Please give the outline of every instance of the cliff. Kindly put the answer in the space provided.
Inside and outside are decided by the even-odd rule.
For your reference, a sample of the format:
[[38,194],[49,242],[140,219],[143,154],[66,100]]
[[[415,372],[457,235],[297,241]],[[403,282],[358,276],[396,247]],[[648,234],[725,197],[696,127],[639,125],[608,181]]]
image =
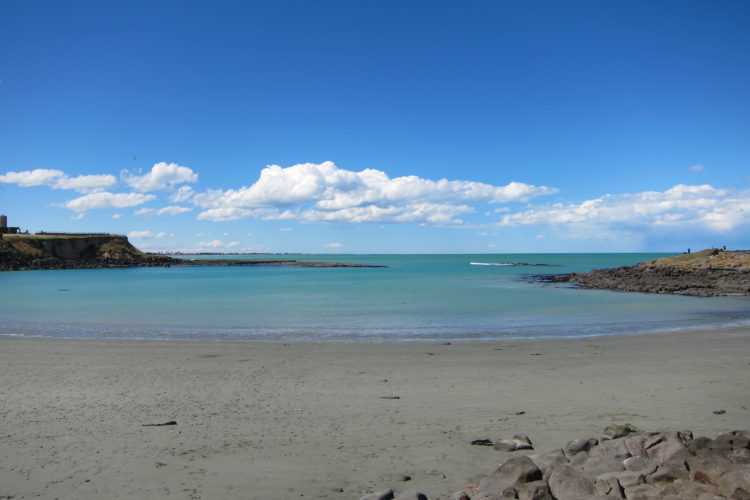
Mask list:
[[168,266],[270,266],[293,267],[383,267],[371,265],[333,262],[317,262],[282,259],[278,260],[196,260],[178,259],[166,256],[145,254],[131,245],[126,236],[103,234],[61,234],[39,233],[34,235],[4,235],[0,241],[0,271],[62,269],[77,269]]
[[4,235],[0,242],[0,271],[17,270],[121,267],[170,266],[177,259],[161,256],[146,255],[131,245],[126,236],[101,234],[47,234],[27,235],[20,234],[16,235]]
[[573,273],[548,277],[548,281],[557,282],[575,282],[582,288],[690,295],[699,296],[750,296],[750,251],[721,251],[712,249],[690,254],[685,254],[653,260],[632,266],[595,270],[585,273]]

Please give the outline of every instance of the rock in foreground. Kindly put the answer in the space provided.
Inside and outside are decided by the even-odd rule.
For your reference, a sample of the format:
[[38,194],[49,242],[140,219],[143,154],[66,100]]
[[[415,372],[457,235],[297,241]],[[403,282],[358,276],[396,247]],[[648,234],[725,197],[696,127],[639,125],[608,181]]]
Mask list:
[[609,269],[601,269],[583,273],[573,273],[547,277],[547,281],[556,282],[575,282],[582,288],[702,296],[750,296],[750,251],[721,251],[714,249],[655,260],[635,265]]
[[[450,496],[450,500],[658,500],[750,500],[750,431],[730,431],[712,438],[704,437],[694,438],[691,431],[640,432],[628,425],[607,429],[601,438],[576,439],[563,448],[545,454],[516,457],[506,461],[491,473],[474,477],[471,484]],[[405,491],[399,496],[390,489],[362,496],[360,500],[428,498],[413,490]]]
[[[664,431],[660,432],[634,432],[615,439],[591,438],[573,441],[563,450],[556,450],[546,454],[512,458],[488,475],[478,477],[462,491],[455,493],[451,498],[472,500],[505,499],[566,500],[623,499],[655,500],[660,499],[676,500],[683,499],[750,499],[750,431],[733,431],[721,434],[712,439],[704,437],[694,438],[691,431]],[[584,441],[591,446],[577,446]]]

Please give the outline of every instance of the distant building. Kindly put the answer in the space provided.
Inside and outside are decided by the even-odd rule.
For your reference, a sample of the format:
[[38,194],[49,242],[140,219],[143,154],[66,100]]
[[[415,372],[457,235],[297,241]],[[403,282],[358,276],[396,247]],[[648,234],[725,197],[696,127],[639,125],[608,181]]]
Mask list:
[[7,215],[0,215],[0,234],[18,234],[19,230],[19,227],[8,227],[7,222]]

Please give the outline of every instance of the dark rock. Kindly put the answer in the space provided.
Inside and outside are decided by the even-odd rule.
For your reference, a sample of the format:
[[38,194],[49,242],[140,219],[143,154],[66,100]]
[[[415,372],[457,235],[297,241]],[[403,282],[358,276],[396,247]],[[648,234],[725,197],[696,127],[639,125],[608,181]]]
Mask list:
[[487,439],[479,439],[471,441],[470,445],[485,446],[493,446],[493,442],[491,440]]
[[361,497],[360,500],[394,500],[394,493],[392,489],[388,489],[380,492],[367,494]]
[[411,489],[406,491],[405,491],[400,494],[396,496],[394,500],[428,500],[426,495],[417,491],[416,489]]

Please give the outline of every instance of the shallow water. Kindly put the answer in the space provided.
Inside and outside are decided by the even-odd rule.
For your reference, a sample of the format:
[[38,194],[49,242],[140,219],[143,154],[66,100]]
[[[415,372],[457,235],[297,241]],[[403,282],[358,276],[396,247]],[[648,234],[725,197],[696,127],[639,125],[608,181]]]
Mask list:
[[[544,285],[523,281],[524,275],[570,272],[633,264],[666,254],[498,254],[494,255],[344,255],[234,256],[230,258],[321,260],[383,265],[387,268],[186,267],[8,272],[0,273],[0,336],[182,340],[373,341],[458,340],[578,337],[651,332],[680,329],[710,329],[750,324],[750,297],[702,298],[575,289],[566,285]],[[506,262],[545,263],[551,267],[470,265],[474,262],[494,264]]]

